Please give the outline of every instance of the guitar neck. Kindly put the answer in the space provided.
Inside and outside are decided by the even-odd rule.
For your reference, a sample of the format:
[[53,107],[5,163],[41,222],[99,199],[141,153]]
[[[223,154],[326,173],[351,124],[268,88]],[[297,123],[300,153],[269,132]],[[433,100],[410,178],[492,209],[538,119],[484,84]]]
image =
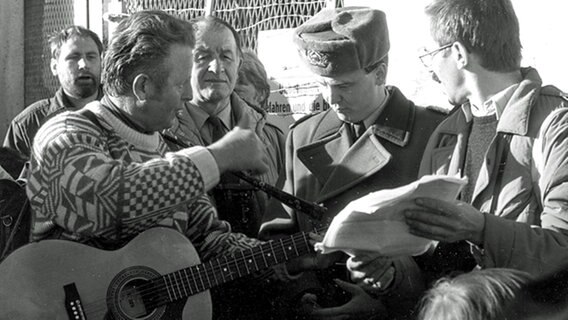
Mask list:
[[257,271],[265,269],[269,267],[309,253],[313,251],[312,247],[309,243],[307,234],[302,232],[292,236],[267,242],[259,246],[249,249],[236,252],[231,256],[214,259],[202,264],[196,265],[173,272],[162,276],[154,280],[155,286],[163,288],[162,292],[163,298],[171,302],[180,299],[188,297],[211,288],[245,276]]

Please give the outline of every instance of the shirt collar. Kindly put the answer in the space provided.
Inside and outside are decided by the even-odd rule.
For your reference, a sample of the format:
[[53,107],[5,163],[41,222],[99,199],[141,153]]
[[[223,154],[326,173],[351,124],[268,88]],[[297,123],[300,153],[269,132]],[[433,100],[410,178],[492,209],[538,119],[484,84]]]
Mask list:
[[231,117],[231,113],[230,102],[229,104],[218,112],[218,113],[214,115],[219,118],[225,127],[225,128],[229,130],[232,128]]
[[469,104],[464,105],[464,111],[466,118],[468,122],[472,120],[472,117],[481,117],[495,114],[498,121],[501,116],[511,97],[520,84],[516,83],[500,91],[484,102],[482,108],[477,108],[473,105]]
[[188,113],[198,129],[201,129],[204,125],[209,116],[206,112],[197,106],[191,103],[186,103],[185,106]]
[[[205,111],[196,105],[191,103],[187,103],[186,106],[188,113],[195,123],[196,127],[200,130],[204,127],[206,122],[210,115]],[[231,113],[230,102],[226,107],[222,109],[216,114],[214,116],[218,117],[226,128],[230,131],[231,125]]]
[[[71,101],[65,92],[63,88],[64,87],[60,87],[55,94],[55,99],[57,102],[59,108],[64,108],[67,110],[76,110],[78,109]],[[102,87],[101,85],[97,90],[97,95],[95,100],[99,100],[99,101],[103,98],[104,94]],[[53,110],[51,111],[55,111],[57,110]]]

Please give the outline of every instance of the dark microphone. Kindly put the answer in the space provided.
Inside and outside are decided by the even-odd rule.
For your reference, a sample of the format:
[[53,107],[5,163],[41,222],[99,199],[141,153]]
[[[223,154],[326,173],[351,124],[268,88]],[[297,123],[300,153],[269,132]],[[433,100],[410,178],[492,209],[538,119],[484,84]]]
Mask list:
[[327,208],[318,204],[309,202],[285,192],[271,185],[257,179],[243,172],[230,172],[234,175],[271,196],[293,209],[295,209],[304,213],[311,217],[312,219],[321,220],[322,216],[327,210]]

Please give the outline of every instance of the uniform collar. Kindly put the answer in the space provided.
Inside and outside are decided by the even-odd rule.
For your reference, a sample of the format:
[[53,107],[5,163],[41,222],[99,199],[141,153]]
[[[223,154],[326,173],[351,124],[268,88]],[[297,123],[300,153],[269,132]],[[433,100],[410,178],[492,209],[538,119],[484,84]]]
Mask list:
[[386,87],[389,91],[389,97],[383,111],[379,116],[372,127],[374,129],[374,133],[384,139],[402,147],[408,143],[414,120],[414,112],[413,103],[406,99],[406,98],[397,87]]
[[[366,130],[372,130],[374,134],[390,142],[402,147],[408,143],[414,120],[414,110],[410,101],[406,99],[399,89],[393,86],[387,86],[388,96],[386,100],[384,109],[377,117],[373,124]],[[334,119],[327,121],[322,121],[314,133],[314,139],[318,140],[330,135],[336,133],[343,123],[337,116],[334,111],[329,110],[324,117]]]

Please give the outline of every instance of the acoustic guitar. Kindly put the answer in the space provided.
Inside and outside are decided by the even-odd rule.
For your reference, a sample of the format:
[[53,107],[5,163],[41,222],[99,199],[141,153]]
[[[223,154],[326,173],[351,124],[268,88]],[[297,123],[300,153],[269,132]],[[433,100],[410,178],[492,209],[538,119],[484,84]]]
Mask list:
[[143,232],[122,248],[114,251],[105,251],[70,241],[58,240],[46,240],[26,245],[15,251],[0,265],[0,319],[167,319],[212,319],[212,308],[208,289],[268,267],[308,253],[312,251],[307,235],[303,233],[265,243],[254,248],[237,252],[232,256],[224,257],[201,263],[194,247],[186,237],[175,230],[164,228],[154,228]]

